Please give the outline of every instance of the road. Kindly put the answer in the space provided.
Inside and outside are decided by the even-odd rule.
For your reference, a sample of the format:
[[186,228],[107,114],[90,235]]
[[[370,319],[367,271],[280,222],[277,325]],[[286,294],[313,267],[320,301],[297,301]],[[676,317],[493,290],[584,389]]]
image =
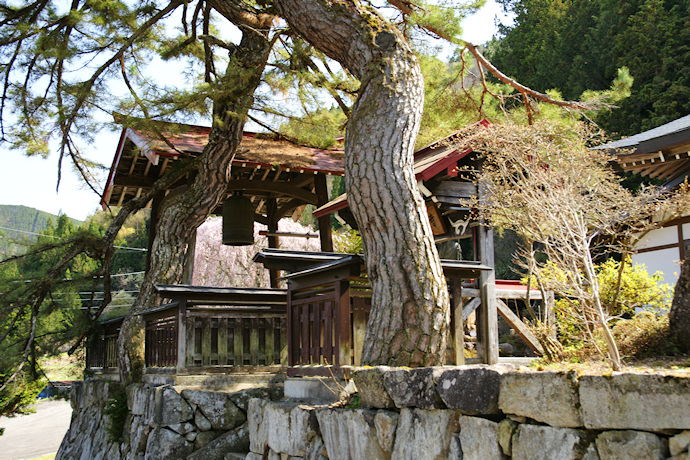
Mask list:
[[65,434],[69,427],[72,410],[68,401],[61,400],[57,401],[50,400],[39,402],[35,405],[36,413],[8,418],[0,416],[0,427],[5,427],[5,432],[0,438],[0,460],[15,460],[28,459],[56,452]]

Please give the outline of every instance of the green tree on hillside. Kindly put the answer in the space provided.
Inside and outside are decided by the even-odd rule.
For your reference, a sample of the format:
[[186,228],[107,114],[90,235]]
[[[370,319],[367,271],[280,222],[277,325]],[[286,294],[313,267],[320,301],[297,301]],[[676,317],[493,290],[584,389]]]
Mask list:
[[[46,384],[40,361],[44,358],[64,353],[81,333],[92,324],[102,304],[103,292],[103,281],[100,277],[100,263],[86,254],[78,254],[64,264],[65,257],[70,248],[62,243],[76,237],[89,238],[101,238],[108,224],[107,213],[99,212],[78,228],[67,215],[60,215],[55,222],[49,220],[46,228],[29,248],[26,255],[13,257],[0,264],[0,375],[0,414],[21,413]],[[144,270],[146,252],[128,250],[123,247],[145,248],[147,240],[146,227],[148,213],[142,213],[127,222],[115,243],[123,248],[117,250],[113,258],[112,269],[114,273],[125,274]],[[125,301],[135,299],[125,291],[137,290],[141,279],[117,277],[112,289]],[[36,297],[32,288],[36,283],[43,286],[42,297]]]
[[690,65],[690,8],[685,0],[614,0],[592,1],[557,0],[501,0],[503,7],[515,14],[514,24],[501,27],[501,36],[489,45],[489,57],[504,72],[539,91],[558,89],[566,99],[578,98],[586,90],[602,90],[607,88],[619,68],[627,66],[634,81],[630,97],[617,103],[621,108],[596,115],[596,119],[607,131],[621,135],[631,135],[663,124],[690,113],[690,77],[686,70]]

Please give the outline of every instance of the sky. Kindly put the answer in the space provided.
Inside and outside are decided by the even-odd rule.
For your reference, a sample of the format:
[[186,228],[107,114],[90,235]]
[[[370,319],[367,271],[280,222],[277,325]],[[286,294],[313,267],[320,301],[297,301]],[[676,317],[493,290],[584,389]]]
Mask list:
[[[69,160],[64,160],[62,177],[59,189],[56,192],[58,155],[53,151],[47,159],[40,157],[27,157],[19,151],[14,151],[0,148],[0,204],[28,206],[54,214],[63,213],[75,219],[83,220],[89,215],[100,209],[99,198],[94,192],[84,186],[82,181],[73,171]],[[485,6],[479,11],[465,20],[463,39],[476,44],[481,44],[491,39],[496,32],[495,17],[506,20],[499,6],[494,0],[488,0]],[[119,134],[105,131],[96,135],[95,142],[89,149],[87,157],[110,168],[114,156],[119,138]],[[106,178],[104,172],[103,183]]]

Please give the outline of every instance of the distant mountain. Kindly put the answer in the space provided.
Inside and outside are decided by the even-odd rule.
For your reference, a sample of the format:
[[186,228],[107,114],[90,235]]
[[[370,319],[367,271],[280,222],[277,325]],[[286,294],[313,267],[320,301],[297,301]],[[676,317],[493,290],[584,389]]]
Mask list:
[[[0,205],[0,256],[4,257],[21,252],[26,245],[36,240],[36,236],[32,233],[39,233],[47,227],[49,219],[56,223],[57,216],[50,213],[38,210],[34,208],[18,205]],[[75,219],[71,219],[77,225],[81,225],[82,222]]]

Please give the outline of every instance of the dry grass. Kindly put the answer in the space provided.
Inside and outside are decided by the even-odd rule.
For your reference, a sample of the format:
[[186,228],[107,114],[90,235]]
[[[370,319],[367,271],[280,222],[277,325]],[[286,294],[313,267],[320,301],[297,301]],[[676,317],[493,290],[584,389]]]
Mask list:
[[49,380],[54,381],[75,380],[79,380],[83,378],[84,362],[83,358],[76,355],[69,356],[65,353],[60,354],[60,355],[42,360],[41,364]]
[[[620,372],[627,373],[646,374],[669,375],[690,378],[690,357],[686,356],[679,357],[659,357],[642,360],[629,361],[624,363]],[[524,370],[535,371],[553,371],[562,372],[575,371],[580,375],[611,375],[612,369],[608,363],[601,361],[590,361],[578,363],[558,362],[560,363],[547,363],[541,360],[537,360],[528,368],[523,368]]]

